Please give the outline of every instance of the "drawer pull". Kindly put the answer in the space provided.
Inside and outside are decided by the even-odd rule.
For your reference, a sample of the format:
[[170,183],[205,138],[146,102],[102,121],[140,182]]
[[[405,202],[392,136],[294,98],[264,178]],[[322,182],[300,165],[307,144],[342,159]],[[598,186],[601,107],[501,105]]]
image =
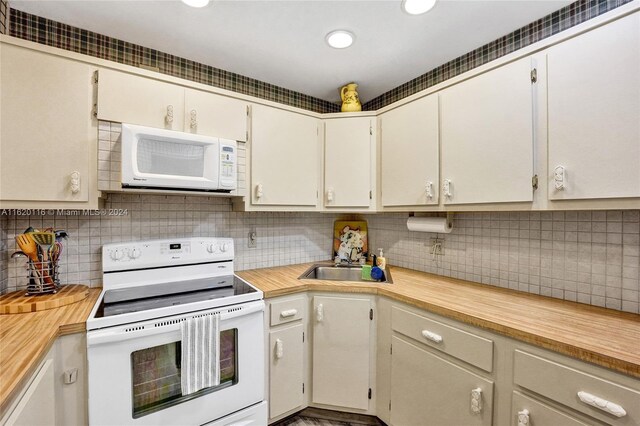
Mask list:
[[318,304],[317,308],[316,309],[316,318],[317,322],[322,322],[324,318],[323,304]]
[[517,422],[518,420],[517,426],[528,426],[530,422],[529,413],[530,412],[526,409],[523,410],[518,412],[517,415]]
[[592,406],[615,416],[620,418],[625,416],[626,412],[623,407],[619,405],[606,400],[586,392],[581,391],[577,394],[581,402]]
[[441,343],[443,340],[442,336],[439,335],[427,330],[422,330],[422,333],[421,331],[423,337],[436,343]]
[[280,316],[283,318],[293,317],[293,316],[297,315],[298,312],[297,309],[291,309],[287,310],[281,311]]
[[471,410],[473,414],[480,414],[482,410],[482,389],[480,388],[476,388],[471,391]]
[[276,339],[275,346],[275,353],[276,359],[280,359],[282,358],[284,353],[283,342],[281,339]]

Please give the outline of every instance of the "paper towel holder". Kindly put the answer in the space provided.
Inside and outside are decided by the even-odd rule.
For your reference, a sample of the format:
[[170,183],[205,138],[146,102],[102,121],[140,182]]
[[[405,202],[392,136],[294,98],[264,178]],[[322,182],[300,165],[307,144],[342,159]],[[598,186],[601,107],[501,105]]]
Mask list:
[[[446,212],[447,226],[449,228],[453,228],[453,220],[454,212]],[[410,212],[409,215],[409,217],[416,217],[415,212]]]

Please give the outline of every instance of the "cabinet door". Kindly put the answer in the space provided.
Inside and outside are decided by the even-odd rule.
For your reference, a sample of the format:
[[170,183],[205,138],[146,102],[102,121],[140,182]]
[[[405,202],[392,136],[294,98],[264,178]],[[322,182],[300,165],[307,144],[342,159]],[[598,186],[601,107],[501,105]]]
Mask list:
[[293,326],[270,332],[270,366],[269,389],[269,418],[273,418],[303,405],[303,386],[304,380],[303,376],[304,370],[303,362],[304,358],[303,343],[303,324],[298,324]]
[[247,113],[248,103],[224,96],[196,90],[185,89],[185,131],[209,136],[240,141],[247,141]]
[[260,105],[253,105],[252,110],[251,164],[251,199],[253,205],[316,206],[318,195],[318,180],[320,167],[319,152],[319,121],[315,118],[296,113]]
[[585,426],[589,424],[581,421],[543,403],[526,396],[518,392],[512,392],[512,409],[511,413],[512,425],[544,425],[567,426]]
[[442,187],[444,204],[516,202],[532,201],[533,191],[531,182],[533,174],[533,122],[531,68],[531,58],[524,58],[468,80],[442,91],[440,95],[441,117]]
[[29,385],[25,393],[5,423],[6,426],[30,426],[34,425],[43,426],[56,424],[55,412],[54,375],[54,364],[53,359],[46,359],[36,374],[33,380]]
[[[598,28],[553,47],[548,51],[548,76],[549,198],[554,200],[626,197],[640,197],[640,13],[636,13],[609,24]],[[559,187],[564,180],[563,188],[556,188],[556,170]]]
[[[97,131],[92,122],[91,112],[93,102],[92,69],[88,65],[42,53],[5,44],[2,48],[0,66],[0,106],[2,126],[0,132],[0,200],[5,201],[41,201],[88,202],[91,184],[95,185],[94,177],[89,174],[97,167],[97,158],[89,158],[91,152],[95,152]],[[79,186],[76,191],[71,185],[73,172],[78,172]]]
[[99,119],[110,121],[133,124],[179,131],[183,131],[184,107],[184,87],[159,81],[154,79],[106,69],[101,69],[99,73],[98,90],[98,102],[97,115]]
[[[467,426],[480,425],[487,426],[492,425],[493,382],[474,374],[415,345],[393,336],[392,340],[391,403],[391,423],[395,425],[410,426],[424,425],[427,418],[429,424],[444,426],[449,425],[454,426],[463,425]],[[472,410],[472,390],[481,389],[481,395],[478,406],[481,412],[475,414]]]
[[370,314],[371,305],[368,299],[315,296],[314,302],[313,353],[313,388],[312,399],[314,403],[365,410],[369,408],[370,340],[370,329],[371,325]]
[[432,95],[417,100],[381,115],[381,159],[382,205],[386,207],[405,206],[418,206],[432,204],[438,204],[439,184],[439,156],[438,95]]
[[324,176],[325,202],[325,207],[369,207],[371,202],[372,180],[372,157],[374,153],[372,136],[374,124],[373,118],[350,118],[330,119],[326,121],[325,133],[325,172]]

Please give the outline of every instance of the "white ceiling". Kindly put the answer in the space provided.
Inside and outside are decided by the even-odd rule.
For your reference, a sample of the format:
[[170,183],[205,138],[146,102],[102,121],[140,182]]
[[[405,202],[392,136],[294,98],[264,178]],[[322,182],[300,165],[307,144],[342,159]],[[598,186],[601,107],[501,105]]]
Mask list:
[[[353,80],[358,83],[361,100],[365,102],[446,62],[540,18],[570,3],[565,0],[440,0],[432,11],[424,15],[412,16],[401,11],[401,0],[360,1],[356,0],[236,1],[213,0],[209,6],[201,9],[191,8],[176,0],[103,1],[10,0],[10,7],[200,62],[333,102],[339,101],[338,87]],[[357,36],[351,48],[341,50],[332,49],[325,42],[325,34],[336,29],[347,29]]]

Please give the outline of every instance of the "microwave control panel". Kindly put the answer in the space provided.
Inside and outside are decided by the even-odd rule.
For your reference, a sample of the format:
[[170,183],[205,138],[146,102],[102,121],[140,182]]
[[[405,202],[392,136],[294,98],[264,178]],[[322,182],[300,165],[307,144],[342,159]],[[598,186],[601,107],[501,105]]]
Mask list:
[[221,189],[227,189],[231,190],[236,189],[237,181],[237,145],[236,141],[220,139],[219,185]]

